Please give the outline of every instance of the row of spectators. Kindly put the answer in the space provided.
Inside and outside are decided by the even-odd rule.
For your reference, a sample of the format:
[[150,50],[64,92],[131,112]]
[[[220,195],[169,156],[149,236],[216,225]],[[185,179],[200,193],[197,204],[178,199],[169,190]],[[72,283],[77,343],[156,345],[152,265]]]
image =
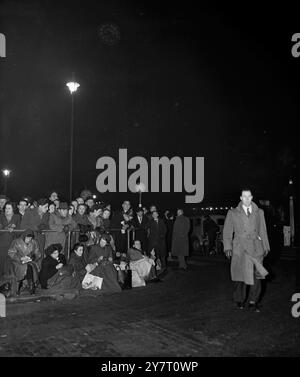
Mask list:
[[[95,203],[92,197],[85,198],[80,197],[68,204],[59,200],[57,193],[53,192],[49,198],[41,198],[35,202],[31,202],[26,198],[22,198],[15,206],[5,195],[0,195],[0,281],[13,274],[19,284],[16,290],[20,291],[20,282],[27,280],[32,282],[30,292],[34,291],[37,281],[45,288],[54,283],[45,283],[43,266],[48,260],[55,270],[70,271],[62,275],[60,271],[57,276],[73,276],[71,270],[64,267],[73,263],[76,254],[82,247],[82,272],[98,271],[99,277],[105,275],[99,266],[99,257],[108,266],[114,266],[110,274],[106,275],[104,287],[117,270],[116,266],[123,262],[123,266],[129,263],[139,264],[139,279],[157,279],[156,271],[163,272],[167,267],[167,254],[171,247],[174,219],[166,213],[164,219],[160,218],[156,206],[151,206],[149,212],[144,208],[137,208],[134,212],[129,201],[124,201],[121,210],[111,214],[111,205],[102,203]],[[184,218],[182,210],[178,210],[177,216]],[[128,230],[134,230],[128,240]],[[69,249],[74,250],[69,261]],[[82,283],[71,279],[73,285]],[[57,267],[53,265],[52,259],[57,261]],[[188,223],[184,228],[189,228],[189,221],[185,218]],[[132,247],[128,249],[129,241]],[[18,269],[23,273],[17,274]]]

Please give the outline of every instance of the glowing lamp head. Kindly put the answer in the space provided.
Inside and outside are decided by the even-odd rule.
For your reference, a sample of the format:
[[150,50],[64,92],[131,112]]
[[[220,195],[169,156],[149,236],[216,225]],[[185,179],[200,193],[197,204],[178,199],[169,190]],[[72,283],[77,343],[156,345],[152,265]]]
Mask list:
[[141,183],[135,186],[136,191],[139,192],[144,192],[146,191],[146,187],[144,183],[141,182]]
[[79,83],[75,82],[69,82],[65,85],[68,86],[69,89],[71,94],[73,94],[74,91],[75,93],[80,85]]
[[4,169],[3,171],[3,175],[6,177],[8,177],[10,175],[11,171],[7,169]]

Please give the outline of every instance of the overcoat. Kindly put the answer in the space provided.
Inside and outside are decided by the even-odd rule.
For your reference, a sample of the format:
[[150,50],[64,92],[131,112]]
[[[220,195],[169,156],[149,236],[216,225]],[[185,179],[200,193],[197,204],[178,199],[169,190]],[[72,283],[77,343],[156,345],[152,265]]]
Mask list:
[[148,250],[148,255],[150,255],[151,250],[154,249],[155,251],[157,256],[160,257],[166,256],[166,234],[167,230],[165,224],[163,220],[159,218],[157,223],[154,219],[153,219],[149,221],[149,235],[147,248]]
[[[33,238],[27,245],[24,240],[26,236],[29,231],[25,231],[21,237],[13,240],[11,245],[8,251],[8,255],[11,259],[14,267],[14,273],[17,281],[23,280],[27,272],[27,266],[31,265],[33,269],[33,274],[34,282],[38,281],[38,275],[41,265],[42,257],[37,241]],[[22,263],[21,258],[25,256],[31,257],[32,261],[27,263]]]
[[183,215],[181,215],[176,218],[173,229],[172,240],[172,255],[177,256],[181,255],[186,256],[189,254],[189,238],[188,234],[190,229],[190,222],[189,218]]
[[231,267],[231,277],[233,281],[240,281],[250,285],[254,285],[254,271],[255,271],[257,278],[264,278],[268,273],[263,266],[264,253],[269,252],[270,249],[263,210],[258,208],[256,204],[252,202],[252,211],[249,217],[246,214],[242,206],[242,202],[241,201],[237,207],[228,211],[223,230],[223,235],[224,251],[228,250],[232,250]]
[[54,231],[56,232],[47,233],[46,236],[46,241],[45,248],[52,244],[59,243],[62,245],[62,246],[64,250],[66,239],[66,232],[64,231],[64,227],[67,226],[69,227],[69,230],[75,230],[76,228],[76,223],[71,216],[67,215],[67,217],[63,217],[58,213],[51,213],[49,220],[49,228]]

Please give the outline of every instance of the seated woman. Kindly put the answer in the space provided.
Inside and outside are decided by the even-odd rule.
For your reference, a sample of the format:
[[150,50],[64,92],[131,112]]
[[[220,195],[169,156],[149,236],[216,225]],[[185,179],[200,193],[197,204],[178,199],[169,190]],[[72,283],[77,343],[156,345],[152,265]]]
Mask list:
[[22,289],[27,285],[31,294],[35,294],[36,285],[38,281],[38,274],[41,266],[42,256],[37,242],[34,238],[34,232],[31,230],[26,230],[20,238],[13,240],[11,245],[8,251],[8,255],[11,259],[13,267],[14,274],[17,282],[17,294],[20,294]]
[[144,286],[146,281],[161,281],[157,278],[155,264],[154,256],[152,253],[150,258],[145,255],[144,254],[141,248],[141,240],[135,240],[132,248],[129,249],[127,253],[127,259],[129,263],[130,268],[132,271],[132,286],[135,287],[140,286]]
[[77,277],[73,277],[70,271],[66,265],[66,260],[64,256],[61,252],[62,248],[61,244],[53,244],[48,246],[45,252],[46,257],[42,260],[41,269],[39,274],[39,278],[41,285],[42,289],[50,289],[53,291],[61,291],[75,288],[79,288],[80,282]]
[[88,264],[86,267],[86,271],[95,276],[103,278],[102,286],[101,291],[108,292],[118,292],[122,290],[118,282],[117,271],[113,264],[113,252],[112,248],[109,243],[110,241],[110,235],[106,234],[102,234],[99,244],[92,245],[89,255],[88,260]]
[[84,245],[80,243],[76,243],[74,246],[73,251],[68,262],[69,271],[71,272],[73,277],[77,277],[80,281],[80,283],[81,283],[86,273],[87,272],[85,268],[87,264],[84,254]]

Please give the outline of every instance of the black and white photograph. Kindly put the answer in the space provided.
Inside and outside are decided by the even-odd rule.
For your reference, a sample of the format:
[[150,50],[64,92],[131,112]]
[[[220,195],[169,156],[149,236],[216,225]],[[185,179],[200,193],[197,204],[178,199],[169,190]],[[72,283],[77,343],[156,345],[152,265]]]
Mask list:
[[[60,358],[76,375],[77,367],[69,358],[86,359],[89,376],[114,372],[126,375],[142,373],[202,373],[201,363],[206,359],[253,358],[294,358],[300,356],[300,276],[298,171],[299,166],[300,46],[299,5],[288,3],[247,3],[153,0],[0,0],[0,363],[7,358]],[[45,365],[35,365],[34,373],[44,373]],[[23,371],[33,373],[30,364]]]

